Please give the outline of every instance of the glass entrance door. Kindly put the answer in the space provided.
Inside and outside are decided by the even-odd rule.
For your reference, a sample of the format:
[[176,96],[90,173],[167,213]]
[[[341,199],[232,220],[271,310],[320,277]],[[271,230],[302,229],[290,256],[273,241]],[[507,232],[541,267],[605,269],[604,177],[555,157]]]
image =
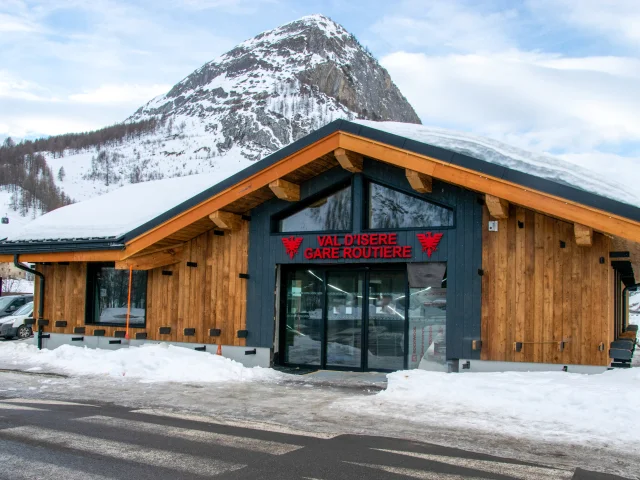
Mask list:
[[367,332],[368,342],[368,368],[375,370],[399,370],[404,368],[405,355],[406,301],[406,274],[402,271],[370,271],[368,285],[368,327]]
[[363,309],[364,277],[364,271],[328,271],[327,276],[327,304],[326,367],[352,367],[357,370],[362,368]]
[[283,340],[284,362],[288,364],[321,366],[321,358],[323,323],[323,307],[324,287],[322,278],[323,272],[316,273],[312,270],[295,270],[287,273],[285,283],[286,300],[285,311],[285,323],[282,332]]
[[306,365],[324,368],[359,370],[399,370],[405,368],[407,359],[406,352],[407,308],[409,304],[406,299],[408,286],[406,270],[353,268],[348,270],[335,267],[291,270],[285,273],[283,291],[286,295],[282,304],[284,312],[280,337],[284,363],[288,365]]

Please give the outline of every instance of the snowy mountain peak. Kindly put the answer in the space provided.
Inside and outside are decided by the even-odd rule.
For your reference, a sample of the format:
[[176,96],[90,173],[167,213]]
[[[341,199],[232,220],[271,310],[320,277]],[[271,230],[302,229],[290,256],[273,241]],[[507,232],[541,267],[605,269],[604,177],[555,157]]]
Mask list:
[[[127,184],[201,173],[230,174],[310,133],[333,120],[341,118],[421,123],[418,117],[379,62],[344,28],[323,15],[310,15],[262,33],[241,43],[226,53],[197,69],[164,94],[153,99],[134,113],[125,123],[85,134],[54,137],[38,144],[50,170],[47,177],[70,198],[77,202],[91,198]],[[27,206],[16,213],[18,199],[15,192],[21,181],[0,191],[0,208],[10,213],[11,223],[0,228],[0,238],[11,235],[13,228],[42,213],[38,208]]]
[[357,39],[338,24],[321,15],[311,15],[262,33],[242,43],[213,61],[207,63],[177,84],[166,94],[157,97],[138,110],[129,120],[133,121],[154,116],[174,117],[180,123],[191,124],[190,131],[201,129],[214,139],[212,154],[221,155],[237,146],[244,157],[256,159],[283,147],[336,118],[380,120],[420,123],[418,116],[393,83],[387,71],[358,43]]

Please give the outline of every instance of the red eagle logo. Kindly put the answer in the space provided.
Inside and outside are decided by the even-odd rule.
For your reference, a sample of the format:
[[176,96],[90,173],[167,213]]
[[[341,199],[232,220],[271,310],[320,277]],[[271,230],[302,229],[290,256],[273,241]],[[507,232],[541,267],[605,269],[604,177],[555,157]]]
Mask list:
[[287,255],[293,260],[294,256],[298,253],[299,248],[303,240],[303,237],[297,237],[292,236],[288,237],[283,237],[282,242],[285,248]]
[[422,246],[422,251],[427,253],[429,259],[436,250],[438,245],[443,236],[443,233],[432,234],[432,232],[428,232],[425,234],[417,234],[417,238]]

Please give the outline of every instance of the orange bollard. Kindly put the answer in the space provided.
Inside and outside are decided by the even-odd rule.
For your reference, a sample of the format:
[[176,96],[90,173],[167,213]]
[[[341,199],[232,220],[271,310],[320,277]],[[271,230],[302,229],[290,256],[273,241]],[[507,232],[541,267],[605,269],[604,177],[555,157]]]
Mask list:
[[219,344],[217,348],[216,356],[217,355],[222,355],[222,351],[221,344]]

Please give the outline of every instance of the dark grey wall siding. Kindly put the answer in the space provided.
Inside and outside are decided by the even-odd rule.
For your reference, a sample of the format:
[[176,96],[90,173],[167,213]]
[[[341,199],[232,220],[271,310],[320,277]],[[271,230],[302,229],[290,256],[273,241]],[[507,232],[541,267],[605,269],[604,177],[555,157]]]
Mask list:
[[[482,208],[475,193],[434,180],[433,193],[421,195],[426,199],[449,206],[455,210],[455,227],[447,229],[428,228],[434,233],[440,232],[445,235],[430,259],[424,251],[415,235],[426,229],[398,230],[398,245],[411,245],[413,255],[412,259],[364,259],[312,260],[304,259],[304,248],[317,246],[317,234],[296,234],[304,238],[299,252],[292,261],[283,249],[282,238],[291,234],[271,234],[271,216],[291,206],[289,202],[274,199],[259,206],[251,212],[247,312],[248,346],[273,347],[275,316],[275,281],[277,264],[320,264],[418,262],[447,262],[447,357],[452,358],[479,358],[479,352],[471,351],[471,341],[480,338],[480,327],[481,315],[480,294],[481,282],[478,273],[482,261],[481,248]],[[352,233],[364,233],[361,225],[363,198],[361,175],[353,175],[341,168],[335,168],[301,185],[301,199],[309,197],[337,183],[353,179],[354,204]],[[403,170],[374,160],[365,159],[363,177],[415,194],[409,185]]]

